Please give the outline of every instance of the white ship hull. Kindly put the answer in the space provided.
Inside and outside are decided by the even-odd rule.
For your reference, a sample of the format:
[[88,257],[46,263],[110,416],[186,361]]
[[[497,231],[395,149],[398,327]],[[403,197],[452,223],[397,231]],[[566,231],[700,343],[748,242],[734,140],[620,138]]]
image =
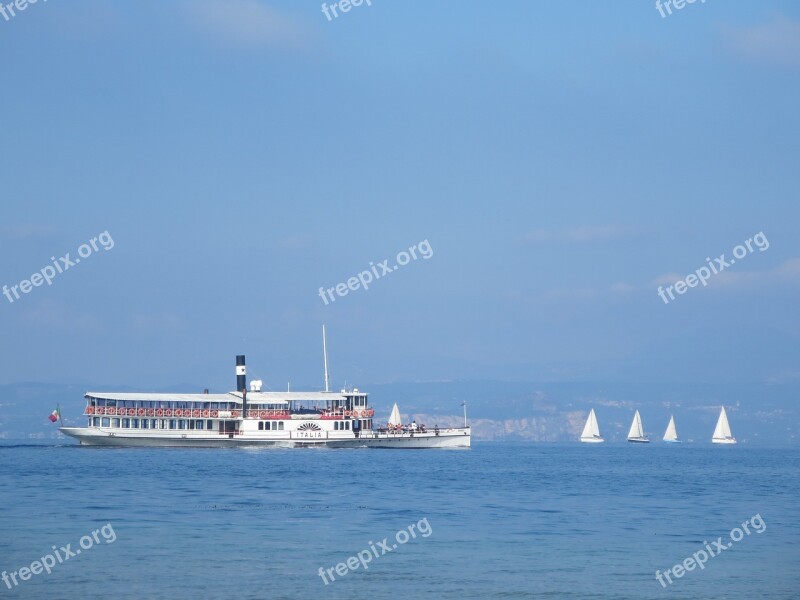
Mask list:
[[125,431],[96,428],[61,427],[60,431],[66,435],[77,439],[81,445],[94,446],[139,447],[240,447],[257,446],[283,448],[314,447],[341,448],[356,448],[360,447],[406,449],[449,448],[468,448],[471,444],[471,428],[442,429],[423,433],[389,433],[363,432],[358,438],[350,434],[336,435],[331,432],[321,432],[325,437],[309,437],[297,432],[277,432],[271,435],[260,433],[217,434],[206,432],[187,432],[176,436],[173,432],[145,431]]

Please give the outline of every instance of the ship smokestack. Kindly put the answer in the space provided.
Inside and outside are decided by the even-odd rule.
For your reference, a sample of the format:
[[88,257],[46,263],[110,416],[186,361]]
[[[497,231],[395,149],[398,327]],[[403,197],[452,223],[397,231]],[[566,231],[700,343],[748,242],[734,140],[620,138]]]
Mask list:
[[237,384],[236,391],[242,392],[246,391],[246,376],[245,355],[236,355],[236,368]]
[[237,391],[242,393],[242,418],[247,417],[247,400],[246,396],[247,392],[246,387],[246,376],[245,355],[236,355],[236,362]]

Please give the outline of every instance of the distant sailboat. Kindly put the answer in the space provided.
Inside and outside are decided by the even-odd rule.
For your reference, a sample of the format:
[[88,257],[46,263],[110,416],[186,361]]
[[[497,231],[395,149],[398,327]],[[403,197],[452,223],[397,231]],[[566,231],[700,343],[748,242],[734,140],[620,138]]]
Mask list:
[[663,442],[678,443],[681,441],[678,438],[675,425],[674,416],[671,416],[668,426],[665,433],[663,437]]
[[645,436],[643,431],[642,422],[639,411],[637,410],[634,416],[632,424],[627,438],[629,442],[642,443],[649,443],[650,440]]
[[719,444],[737,444],[736,440],[732,435],[726,412],[724,407],[722,407],[721,412],[714,431],[712,439],[712,443]]
[[396,403],[395,403],[392,410],[388,423],[390,426],[397,427],[401,427],[402,423],[400,412]]
[[605,441],[600,435],[599,428],[594,410],[592,408],[588,417],[580,439],[581,442],[590,443],[600,443]]

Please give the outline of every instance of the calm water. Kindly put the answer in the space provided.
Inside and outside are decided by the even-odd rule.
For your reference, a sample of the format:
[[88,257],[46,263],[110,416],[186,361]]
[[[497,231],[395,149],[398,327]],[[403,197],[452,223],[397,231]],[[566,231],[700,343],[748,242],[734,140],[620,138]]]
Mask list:
[[[677,446],[477,444],[469,451],[108,449],[5,444],[0,447],[0,570],[16,571],[69,542],[74,552],[81,537],[110,523],[117,540],[107,544],[101,532],[92,547],[10,590],[0,582],[0,596],[21,598],[311,599],[329,598],[377,600],[402,597],[523,599],[528,598],[797,598],[800,593],[800,450]],[[655,569],[664,571],[694,553],[758,513],[767,525],[763,533],[746,536],[731,548],[663,590],[655,578]],[[326,586],[318,573],[351,557],[386,538],[394,544],[396,532],[422,520],[422,535],[352,571]]]

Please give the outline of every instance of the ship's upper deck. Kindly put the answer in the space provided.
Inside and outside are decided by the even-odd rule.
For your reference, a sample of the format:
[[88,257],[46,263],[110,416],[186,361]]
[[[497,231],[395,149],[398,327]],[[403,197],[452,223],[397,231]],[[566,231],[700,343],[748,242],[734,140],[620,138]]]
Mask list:
[[[243,404],[243,396],[241,392],[232,392],[221,394],[142,393],[90,392],[85,393],[86,399],[121,401],[152,402],[221,402]],[[293,402],[317,402],[344,401],[355,397],[366,398],[366,393],[358,391],[352,392],[247,392],[247,404],[287,404]]]

